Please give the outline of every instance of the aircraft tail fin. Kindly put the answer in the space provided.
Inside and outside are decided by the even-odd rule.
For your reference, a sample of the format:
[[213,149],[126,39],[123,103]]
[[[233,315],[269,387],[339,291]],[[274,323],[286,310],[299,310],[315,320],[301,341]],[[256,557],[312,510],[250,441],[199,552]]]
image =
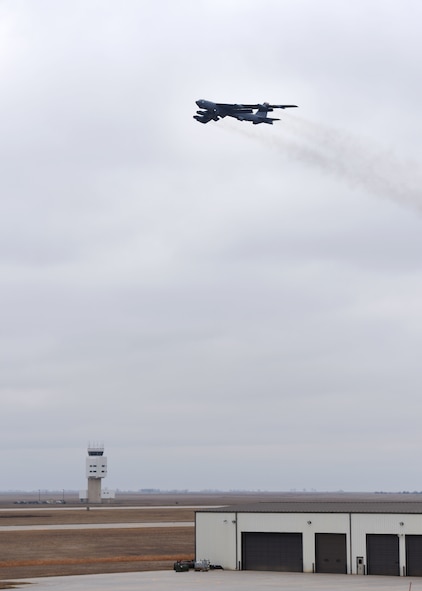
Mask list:
[[275,121],[280,119],[275,118],[271,118],[267,116],[268,112],[274,111],[273,106],[269,105],[269,103],[262,103],[264,104],[260,104],[256,113],[260,120],[259,120],[255,122],[254,120],[254,124],[262,123],[266,123],[271,124]]
[[264,118],[266,118],[268,112],[273,111],[273,108],[267,103],[262,103],[264,104],[260,104],[256,113],[257,116]]

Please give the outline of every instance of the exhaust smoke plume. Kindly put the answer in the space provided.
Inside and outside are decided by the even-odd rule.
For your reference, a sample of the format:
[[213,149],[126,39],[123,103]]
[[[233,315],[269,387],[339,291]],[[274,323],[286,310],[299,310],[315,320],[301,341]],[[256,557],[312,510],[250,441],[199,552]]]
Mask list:
[[233,128],[231,129],[282,153],[286,157],[335,176],[345,182],[352,188],[361,187],[375,195],[391,199],[399,204],[409,206],[422,211],[422,176],[420,167],[417,163],[398,159],[393,150],[382,148],[369,140],[356,137],[344,131],[327,127],[295,116],[283,120],[281,133],[269,135],[267,129],[262,130]]

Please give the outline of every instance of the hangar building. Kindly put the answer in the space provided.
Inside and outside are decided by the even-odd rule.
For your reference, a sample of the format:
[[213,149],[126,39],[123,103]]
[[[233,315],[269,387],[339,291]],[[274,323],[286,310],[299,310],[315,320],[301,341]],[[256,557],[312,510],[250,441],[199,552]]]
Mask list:
[[263,502],[197,510],[195,516],[196,559],[206,559],[227,569],[238,570],[333,573],[405,576],[422,576],[422,501],[306,501]]

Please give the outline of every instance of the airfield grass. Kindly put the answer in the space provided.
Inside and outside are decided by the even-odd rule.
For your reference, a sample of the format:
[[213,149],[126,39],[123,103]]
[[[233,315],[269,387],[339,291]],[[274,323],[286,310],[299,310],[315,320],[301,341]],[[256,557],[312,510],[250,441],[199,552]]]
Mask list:
[[173,562],[178,559],[192,559],[194,555],[194,527],[177,527],[177,522],[194,520],[194,510],[176,508],[171,509],[137,510],[108,510],[42,511],[19,510],[7,513],[0,510],[0,525],[34,525],[131,523],[176,522],[174,527],[155,527],[127,529],[120,528],[6,531],[0,532],[0,588],[11,588],[4,586],[4,581],[38,577],[173,569]]
[[19,508],[15,510],[2,511],[0,506],[0,533],[2,526],[60,525],[93,524],[136,523],[183,522],[194,521],[194,510],[181,507],[167,509],[163,508],[106,509],[94,507],[92,511],[85,508],[68,510],[64,509],[55,509],[49,510],[48,507],[41,509]]

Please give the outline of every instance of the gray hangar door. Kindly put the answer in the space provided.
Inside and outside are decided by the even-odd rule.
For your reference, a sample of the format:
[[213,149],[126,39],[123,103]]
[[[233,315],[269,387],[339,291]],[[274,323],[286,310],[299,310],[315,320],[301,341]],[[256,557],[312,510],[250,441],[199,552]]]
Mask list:
[[332,573],[347,574],[347,567],[346,534],[324,533],[315,533],[315,540],[316,562],[316,573]]
[[301,533],[252,532],[242,532],[242,570],[249,570],[271,571],[292,572],[303,572],[303,560],[302,537]]
[[422,535],[406,535],[405,539],[406,541],[406,572],[407,576],[422,576]]
[[367,571],[368,575],[382,575],[397,576],[400,574],[399,569],[399,539],[397,535],[393,534],[367,534]]

